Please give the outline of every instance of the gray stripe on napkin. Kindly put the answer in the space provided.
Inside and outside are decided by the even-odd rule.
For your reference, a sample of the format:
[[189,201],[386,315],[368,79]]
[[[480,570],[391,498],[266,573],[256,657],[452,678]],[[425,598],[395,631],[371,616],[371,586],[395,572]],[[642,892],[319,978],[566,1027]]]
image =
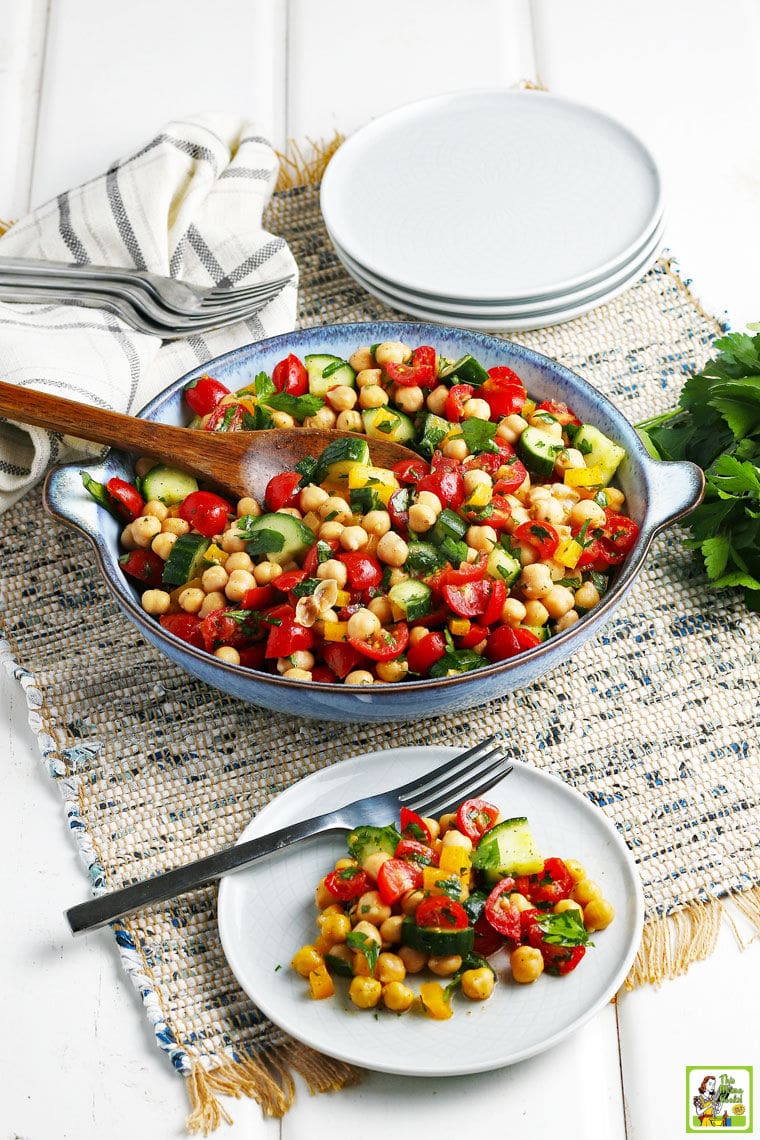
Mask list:
[[230,167],[221,172],[220,179],[232,179],[267,180],[271,175],[271,169],[263,168],[252,168]]
[[57,201],[59,213],[59,231],[67,247],[77,262],[81,264],[86,263],[90,260],[86,249],[74,230],[72,225],[70,204],[68,191],[58,195]]
[[126,211],[118,183],[118,165],[109,170],[106,175],[106,189],[110,207],[120,235],[137,268],[142,269],[148,269],[137,238]]
[[221,280],[217,281],[217,287],[225,287],[236,283],[244,278],[253,270],[261,267],[286,245],[282,238],[273,238],[241,263]]

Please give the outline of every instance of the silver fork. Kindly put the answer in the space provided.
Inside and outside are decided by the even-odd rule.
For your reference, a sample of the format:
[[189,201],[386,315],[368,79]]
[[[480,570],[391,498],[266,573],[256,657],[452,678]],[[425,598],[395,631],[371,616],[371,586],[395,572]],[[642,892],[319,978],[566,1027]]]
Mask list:
[[456,806],[464,799],[480,796],[513,769],[498,747],[492,747],[494,736],[489,736],[477,745],[430,772],[391,790],[347,804],[333,811],[293,824],[257,838],[236,845],[204,858],[73,907],[65,911],[72,933],[77,934],[103,926],[128,913],[181,894],[306,838],[339,831],[349,831],[360,825],[385,825],[397,817],[402,805],[422,815],[439,815]]
[[199,316],[208,317],[217,308],[249,301],[253,302],[280,289],[294,278],[292,274],[275,279],[234,287],[224,286],[202,287],[143,270],[87,264],[71,263],[24,258],[0,258],[0,275],[6,281],[22,281],[31,287],[35,281],[40,285],[47,280],[53,288],[57,285],[100,292],[108,284],[121,284],[139,289],[156,300],[166,311],[185,317]]

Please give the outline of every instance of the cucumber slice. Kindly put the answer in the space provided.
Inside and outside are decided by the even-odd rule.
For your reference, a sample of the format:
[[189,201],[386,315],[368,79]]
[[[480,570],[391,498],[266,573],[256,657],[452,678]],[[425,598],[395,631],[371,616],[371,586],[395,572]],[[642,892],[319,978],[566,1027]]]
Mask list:
[[369,447],[365,440],[358,438],[339,438],[330,443],[323,451],[318,458],[311,481],[318,485],[325,481],[336,483],[346,483],[349,470],[356,464],[367,465],[371,463]]
[[141,484],[143,495],[146,500],[159,500],[168,506],[179,504],[190,494],[198,490],[198,483],[194,477],[182,471],[164,465],[160,465],[151,469],[143,478]]
[[452,429],[453,425],[443,418],[432,413],[426,413],[420,423],[418,441],[416,447],[420,454],[430,459],[445,437]]
[[456,382],[469,384],[475,387],[482,385],[489,378],[487,370],[470,354],[466,354],[439,373],[439,378],[443,380],[452,380],[456,377]]
[[518,453],[530,473],[547,478],[552,475],[557,456],[564,448],[564,443],[556,437],[541,429],[530,426],[524,429],[517,441],[517,447]]
[[379,827],[366,825],[355,828],[347,837],[347,844],[349,853],[361,865],[367,857],[378,852],[384,852],[393,856],[402,837],[393,826]]
[[597,428],[589,424],[582,424],[576,433],[573,442],[573,447],[580,451],[584,456],[586,466],[599,468],[602,485],[607,485],[614,475],[618,467],[626,455],[625,449],[610,439]]
[[163,584],[175,586],[179,586],[201,575],[210,564],[205,558],[205,554],[211,543],[210,539],[194,533],[180,534],[172,547],[163,569],[162,580]]
[[449,930],[433,927],[419,927],[411,916],[402,921],[401,936],[401,943],[436,957],[452,955],[463,955],[471,951],[474,945],[474,927],[470,926],[460,929]]
[[438,548],[427,542],[409,542],[409,553],[404,568],[407,572],[424,576],[432,574],[444,565],[447,558],[440,552]]
[[517,627],[527,629],[532,633],[542,642],[548,640],[551,635],[551,631],[547,625],[540,626],[536,625],[524,625]]
[[506,876],[528,875],[538,873],[543,867],[543,859],[538,851],[526,817],[516,817],[497,824],[482,836],[472,857],[472,868],[482,871],[486,880],[490,883],[495,883]]
[[300,561],[314,544],[315,540],[314,533],[302,522],[287,514],[276,512],[261,515],[250,522],[246,542],[248,552],[252,555],[266,554],[269,560],[281,565],[292,560]]
[[393,606],[401,610],[404,616],[404,620],[411,621],[424,616],[432,611],[432,590],[426,583],[413,579],[408,579],[393,586],[389,591],[388,596]]
[[413,423],[407,415],[386,405],[376,408],[367,409],[361,412],[365,433],[369,438],[384,439],[397,443],[403,444],[413,441],[415,437]]
[[353,368],[344,360],[338,356],[319,354],[312,354],[304,356],[304,364],[307,369],[309,389],[310,394],[324,397],[329,389],[339,385],[354,387],[356,374]]
[[456,541],[463,540],[470,525],[455,512],[448,508],[444,508],[440,513],[428,536],[433,543],[439,545],[447,539],[452,539]]
[[441,555],[455,568],[467,560],[468,548],[467,543],[447,536],[441,543],[438,549]]
[[520,575],[522,568],[519,559],[509,553],[502,547],[496,545],[489,555],[486,566],[487,574],[492,578],[497,580],[502,579],[509,588],[515,582]]

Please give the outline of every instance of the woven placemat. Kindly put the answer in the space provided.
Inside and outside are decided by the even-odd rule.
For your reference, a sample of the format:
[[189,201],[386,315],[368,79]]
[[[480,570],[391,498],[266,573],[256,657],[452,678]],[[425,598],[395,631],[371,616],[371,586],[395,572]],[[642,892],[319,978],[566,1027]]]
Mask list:
[[[658,538],[634,589],[603,631],[562,668],[517,693],[465,713],[419,722],[412,731],[418,744],[451,744],[495,730],[521,760],[555,772],[590,798],[615,823],[638,859],[649,921],[631,983],[678,973],[711,950],[720,920],[722,895],[733,894],[750,920],[760,926],[760,848],[758,844],[758,618],[745,612],[738,592],[711,593],[675,529]],[[4,571],[0,591],[5,657],[26,690],[30,716],[95,888],[112,889],[231,844],[253,815],[284,787],[341,757],[399,744],[398,727],[309,723],[249,707],[190,678],[149,647],[114,607],[99,579],[90,549],[78,535],[44,518],[38,492],[3,517]],[[124,963],[138,990],[161,1047],[188,1082],[193,1107],[189,1127],[209,1129],[227,1115],[218,1095],[253,1095],[273,1114],[283,1114],[293,1097],[292,1069],[304,1074],[313,1089],[334,1088],[353,1078],[352,1070],[292,1043],[263,1018],[237,986],[222,953],[215,920],[215,889],[208,888],[124,921],[115,933]],[[669,261],[661,261],[640,282],[612,302],[570,323],[513,338],[561,361],[591,380],[635,422],[673,404],[686,375],[705,360],[720,326],[698,304]],[[359,289],[340,268],[321,223],[316,187],[301,187],[276,194],[266,224],[288,242],[301,269],[300,325],[401,318]]]

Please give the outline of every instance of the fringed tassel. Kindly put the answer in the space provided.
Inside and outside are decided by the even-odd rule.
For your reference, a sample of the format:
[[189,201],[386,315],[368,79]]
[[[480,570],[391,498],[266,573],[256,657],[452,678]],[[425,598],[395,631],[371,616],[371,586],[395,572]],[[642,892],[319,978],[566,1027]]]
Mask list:
[[330,141],[307,139],[311,152],[305,155],[297,141],[289,140],[286,153],[277,152],[280,163],[280,171],[276,187],[277,192],[307,186],[317,186],[321,180],[328,163],[341,144],[345,141],[345,136],[337,131]]
[[693,903],[669,916],[651,920],[645,925],[638,954],[625,982],[625,989],[631,990],[645,983],[659,985],[664,979],[671,979],[685,974],[693,963],[708,958],[714,951],[723,918],[723,909],[718,899],[707,903]]
[[730,896],[731,902],[740,912],[749,923],[754,932],[747,940],[734,926],[734,931],[740,946],[743,950],[753,941],[760,936],[760,887],[755,887],[746,891],[734,893]]
[[282,1047],[282,1051],[292,1069],[303,1078],[312,1094],[334,1091],[359,1083],[361,1078],[358,1070],[350,1064],[327,1057],[300,1043],[291,1040]]

